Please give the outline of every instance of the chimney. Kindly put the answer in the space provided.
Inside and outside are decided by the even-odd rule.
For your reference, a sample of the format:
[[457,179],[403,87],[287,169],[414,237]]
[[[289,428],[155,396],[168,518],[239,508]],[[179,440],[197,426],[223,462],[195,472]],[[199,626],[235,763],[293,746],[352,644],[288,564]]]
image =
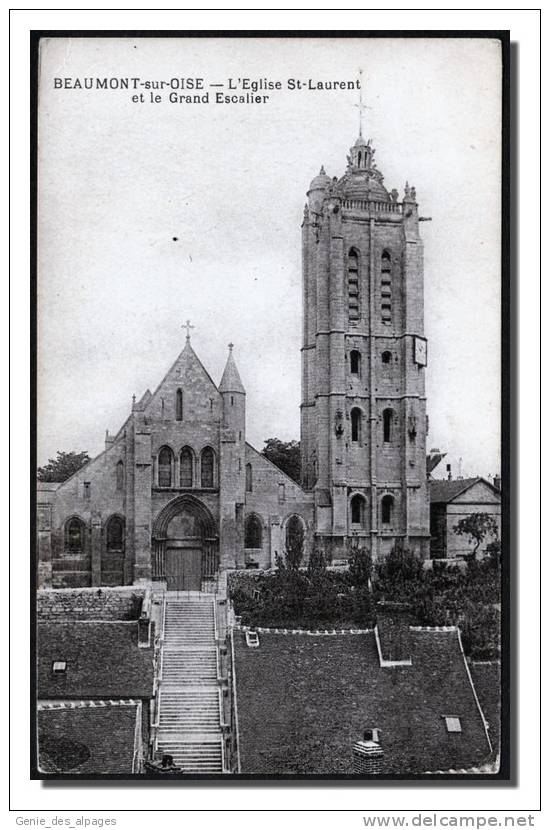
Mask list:
[[452,480],[451,465],[452,464],[447,464],[446,466],[447,474],[447,478],[449,481]]
[[105,439],[105,450],[109,449],[114,443],[114,436],[110,436],[108,429],[106,430]]
[[357,775],[369,775],[380,774],[384,772],[384,755],[383,750],[380,745],[380,730],[376,728],[364,730],[363,739],[355,742],[353,746],[353,772]]
[[500,475],[495,475],[493,479],[493,484],[496,489],[500,492],[501,488],[501,479]]

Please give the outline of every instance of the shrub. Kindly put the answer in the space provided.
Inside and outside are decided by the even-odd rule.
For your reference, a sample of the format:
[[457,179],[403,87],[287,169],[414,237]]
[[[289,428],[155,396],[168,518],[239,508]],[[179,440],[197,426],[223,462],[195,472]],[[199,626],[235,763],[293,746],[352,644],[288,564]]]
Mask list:
[[424,574],[424,570],[422,560],[417,557],[414,552],[406,548],[396,545],[392,550],[386,559],[377,566],[377,576],[386,583],[395,584],[422,580]]
[[349,580],[350,584],[358,587],[368,585],[372,571],[372,559],[369,551],[365,548],[361,548],[353,545],[350,549],[350,553],[348,561],[349,565]]

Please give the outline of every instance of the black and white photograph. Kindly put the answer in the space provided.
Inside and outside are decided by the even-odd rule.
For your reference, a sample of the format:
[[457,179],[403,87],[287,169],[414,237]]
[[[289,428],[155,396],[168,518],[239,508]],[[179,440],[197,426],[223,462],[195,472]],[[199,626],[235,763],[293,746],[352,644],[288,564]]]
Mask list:
[[222,779],[350,779],[503,780],[510,775],[508,652],[509,484],[503,381],[507,376],[507,173],[508,32],[318,36],[251,33],[56,32],[36,36],[36,275],[36,460],[33,594],[34,698],[31,773],[34,778]]

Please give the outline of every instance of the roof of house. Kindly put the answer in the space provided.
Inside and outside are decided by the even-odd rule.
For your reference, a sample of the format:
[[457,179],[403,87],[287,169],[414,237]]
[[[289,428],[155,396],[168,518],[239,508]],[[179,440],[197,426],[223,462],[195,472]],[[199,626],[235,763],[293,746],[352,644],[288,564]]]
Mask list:
[[474,662],[470,662],[470,670],[482,710],[488,723],[489,733],[495,751],[499,749],[501,726],[501,667],[499,661],[485,662]]
[[479,477],[450,480],[433,480],[429,481],[430,497],[431,502],[447,503],[453,501],[455,498],[469,489],[474,485],[481,482],[489,488],[496,494],[500,495],[499,491],[489,482],[485,478]]
[[426,457],[426,464],[427,474],[429,475],[447,454],[436,450],[432,450]]
[[[137,645],[138,622],[103,622],[71,621],[67,622],[39,622],[37,628],[37,694],[39,699],[128,698],[151,698],[153,693],[153,647],[141,648]],[[54,673],[52,664],[56,661],[66,661],[66,671],[59,673]]]
[[40,707],[38,711],[38,767],[44,773],[113,774],[132,773],[136,730],[136,721],[140,716],[140,709],[137,701],[106,701],[83,702],[76,704],[59,704],[60,708]]
[[[457,630],[411,630],[410,639],[412,665],[381,668],[374,633],[333,635],[281,634],[260,632],[260,648],[247,648],[243,632],[235,633],[236,675],[242,772],[262,774],[287,773],[353,774],[352,746],[368,728],[380,728],[386,773],[418,773],[430,770],[470,767],[485,762],[491,753],[485,726],[466,667]],[[462,732],[447,732],[445,716],[460,717]]]

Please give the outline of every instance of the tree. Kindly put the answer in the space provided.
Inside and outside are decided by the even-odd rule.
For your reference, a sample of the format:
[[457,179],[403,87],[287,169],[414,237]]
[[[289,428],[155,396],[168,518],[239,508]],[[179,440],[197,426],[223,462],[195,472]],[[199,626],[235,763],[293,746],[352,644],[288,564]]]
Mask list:
[[458,535],[468,535],[475,544],[471,554],[473,560],[480,545],[487,536],[498,537],[498,526],[494,516],[486,513],[473,513],[468,516],[460,520],[453,528],[453,532]]
[[73,452],[65,452],[57,451],[57,459],[49,459],[47,464],[38,468],[37,476],[39,481],[46,482],[63,482],[69,478],[91,460],[87,452],[85,451],[79,453]]
[[271,438],[264,441],[265,445],[261,453],[276,466],[296,482],[300,484],[301,474],[300,442],[296,441],[284,442],[276,438]]
[[400,583],[411,583],[422,581],[424,577],[424,572],[422,560],[417,557],[414,552],[409,549],[405,548],[397,542],[384,561],[379,563],[377,567],[377,573],[379,580],[388,582],[393,585]]
[[327,565],[325,556],[322,550],[315,549],[311,552],[307,568],[309,578],[314,580],[326,575]]
[[304,531],[301,525],[297,524],[288,535],[285,547],[286,557],[286,562],[289,569],[294,570],[298,570],[303,557],[304,541]]
[[368,549],[357,546],[350,547],[348,562],[349,566],[349,574],[350,584],[359,587],[368,585],[372,570],[372,559]]

